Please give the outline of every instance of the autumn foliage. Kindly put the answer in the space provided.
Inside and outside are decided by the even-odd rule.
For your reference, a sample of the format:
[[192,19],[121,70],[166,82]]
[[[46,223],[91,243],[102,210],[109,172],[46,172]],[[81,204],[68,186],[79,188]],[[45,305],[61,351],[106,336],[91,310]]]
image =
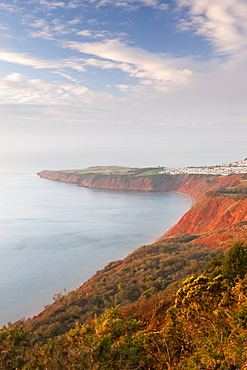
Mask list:
[[232,364],[242,368],[247,360],[247,246],[242,243],[237,243],[225,254],[219,254],[211,259],[202,270],[185,279],[180,285],[179,289],[167,291],[161,290],[150,298],[133,303],[124,308],[120,305],[106,309],[104,313],[84,323],[79,321],[75,324],[74,328],[63,334],[47,339],[45,343],[40,342],[35,335],[35,329],[28,330],[22,324],[2,328],[0,332],[0,369],[12,370],[16,369],[31,370],[38,369],[51,370],[108,369],[173,370],[199,369],[201,364],[215,368],[225,369]]

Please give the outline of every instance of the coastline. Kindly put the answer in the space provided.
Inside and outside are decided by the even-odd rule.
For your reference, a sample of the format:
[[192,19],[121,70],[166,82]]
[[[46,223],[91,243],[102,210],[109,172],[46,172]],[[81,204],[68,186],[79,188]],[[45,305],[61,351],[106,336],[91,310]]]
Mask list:
[[[239,199],[231,195],[222,194],[218,189],[222,189],[223,186],[227,188],[231,186],[237,187],[243,176],[233,175],[226,177],[221,176],[212,178],[208,176],[189,175],[179,176],[174,175],[160,184],[152,183],[155,192],[162,192],[177,193],[186,197],[191,201],[187,204],[188,208],[178,221],[150,244],[145,244],[133,251],[125,257],[107,263],[104,268],[99,270],[74,291],[81,295],[84,304],[89,306],[92,298],[104,289],[104,284],[101,278],[103,276],[114,275],[113,284],[112,288],[116,287],[118,282],[122,285],[122,272],[126,271],[127,276],[130,270],[129,266],[134,264],[143,266],[146,263],[152,269],[150,262],[151,255],[158,259],[162,260],[163,256],[162,249],[166,249],[166,241],[170,246],[170,238],[175,237],[173,247],[176,255],[178,247],[183,249],[184,243],[189,250],[192,245],[192,254],[195,246],[197,253],[206,249],[206,256],[217,249],[221,250],[230,247],[234,241],[238,241],[240,237],[245,238],[247,227],[246,217],[247,197]],[[59,305],[53,304],[51,307],[36,316],[35,320],[42,320],[44,316],[59,316]],[[128,193],[133,191],[123,181],[114,183],[114,190],[121,190]],[[104,182],[95,181],[90,183],[89,188],[101,190],[113,190],[112,188],[103,188]],[[139,278],[136,276],[130,278],[128,284],[130,287],[135,285],[135,280]],[[187,240],[179,237],[184,235],[193,236]],[[66,178],[65,181],[60,179],[56,179],[57,181],[74,183]],[[137,275],[142,273],[142,269],[137,268],[135,272]],[[157,245],[160,241],[160,248],[158,253]],[[148,289],[148,283],[144,286]],[[144,293],[140,290],[140,294]],[[117,187],[121,185],[120,189]]]
[[185,212],[177,222],[169,228],[160,236],[153,242],[150,244],[154,244],[159,242],[164,239],[171,229],[178,223],[185,214],[191,210],[191,209],[198,201],[195,197],[187,193],[182,192],[178,191],[171,191],[174,193],[180,194],[190,199],[191,200],[191,204],[189,210]]

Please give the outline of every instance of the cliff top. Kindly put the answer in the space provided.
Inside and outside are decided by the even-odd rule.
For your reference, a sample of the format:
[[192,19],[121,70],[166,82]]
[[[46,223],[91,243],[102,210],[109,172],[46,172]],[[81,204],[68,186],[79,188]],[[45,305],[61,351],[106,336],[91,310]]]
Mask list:
[[181,168],[171,168],[162,166],[141,168],[136,167],[116,166],[118,165],[106,166],[93,166],[83,169],[64,170],[54,171],[44,171],[49,172],[57,172],[65,174],[73,174],[78,175],[89,174],[112,175],[120,175],[141,176],[145,176],[167,174],[197,174],[220,175],[243,174],[247,174],[247,159],[245,158],[244,160],[233,162],[226,164],[215,165],[207,166],[200,166],[198,167],[192,166]]
[[73,174],[77,175],[84,174],[91,174],[112,175],[122,175],[143,176],[153,175],[157,174],[164,173],[165,169],[158,167],[137,168],[136,166],[135,168],[120,166],[93,166],[83,169],[64,170],[54,171],[49,171],[52,172],[57,172],[67,174]]

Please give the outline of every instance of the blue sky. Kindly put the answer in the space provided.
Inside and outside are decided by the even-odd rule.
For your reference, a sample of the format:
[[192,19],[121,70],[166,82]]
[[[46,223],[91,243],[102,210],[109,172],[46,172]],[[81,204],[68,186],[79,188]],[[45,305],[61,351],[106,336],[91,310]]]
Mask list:
[[80,159],[83,165],[114,164],[136,166],[157,165],[172,166],[201,165],[225,163],[246,158],[247,110],[247,6],[246,0],[84,0],[31,0],[25,1],[5,0],[0,2],[0,152],[2,160],[10,156],[40,158],[49,165],[49,160],[56,158],[77,165]]

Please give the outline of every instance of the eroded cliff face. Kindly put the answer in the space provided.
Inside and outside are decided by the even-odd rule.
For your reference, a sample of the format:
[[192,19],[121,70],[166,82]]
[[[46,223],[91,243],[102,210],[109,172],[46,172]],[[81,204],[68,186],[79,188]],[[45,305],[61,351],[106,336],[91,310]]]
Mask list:
[[104,189],[129,190],[148,191],[176,191],[185,193],[199,199],[209,190],[213,191],[222,186],[228,186],[236,184],[240,180],[243,175],[222,176],[208,175],[201,175],[179,174],[175,175],[165,174],[151,176],[115,175],[106,175],[93,173],[83,174],[78,174],[73,171],[49,171],[45,170],[38,173],[40,177],[52,180],[77,184],[77,185],[91,188]]
[[193,196],[199,200],[204,196],[206,192],[218,190],[219,188],[233,186],[237,185],[240,181],[243,176],[242,174],[237,175],[227,176],[205,175],[192,175],[186,174],[182,175],[177,184],[177,188],[174,187],[172,190],[176,190],[182,193],[185,193]]
[[219,246],[219,247],[232,245],[236,241],[246,241],[247,233],[247,198],[243,199],[239,199],[238,196],[223,196],[215,197],[205,196],[183,216],[177,224],[167,232],[166,237],[171,237],[180,234],[189,234],[199,236],[190,243],[193,244],[200,244],[212,247]]
[[218,229],[223,229],[240,222],[247,220],[246,216],[247,214],[247,199],[234,199],[236,198],[231,196],[219,197],[209,197],[205,196],[204,198],[188,211],[172,229],[167,235],[169,236],[178,233],[182,233],[186,232],[190,234],[198,234]]
[[165,238],[172,237],[181,234],[195,235],[198,237],[189,243],[193,244],[199,244],[210,247],[227,247],[238,241],[246,242],[247,232],[247,199],[246,195],[226,194],[213,195],[213,192],[226,188],[233,188],[239,184],[245,177],[245,175],[240,174],[228,176],[214,176],[202,178],[192,178],[188,181],[186,178],[182,179],[176,191],[178,191],[192,195],[197,199],[196,204],[165,234]]
[[133,190],[154,191],[151,183],[151,177],[134,177],[127,175],[123,175],[119,176],[117,175],[113,175],[89,174],[77,174],[68,172],[58,171],[45,171],[47,170],[37,173],[40,177],[52,180],[64,182],[78,184],[76,185],[90,188],[103,189],[128,190]]
[[247,198],[234,195],[227,195],[211,196],[206,192],[237,186],[245,176],[241,174],[226,176],[181,174],[175,175],[164,174],[157,176],[106,175],[92,173],[86,174],[78,174],[72,171],[43,171],[37,174],[41,177],[53,180],[77,184],[77,185],[91,188],[124,190],[133,191],[176,191],[187,194],[194,197],[197,201],[195,205],[181,218],[179,222],[166,233],[164,237],[172,237],[178,234],[186,234],[197,235],[197,238],[191,242],[208,246],[216,246],[229,245],[237,240],[242,240],[246,239],[247,233]]

